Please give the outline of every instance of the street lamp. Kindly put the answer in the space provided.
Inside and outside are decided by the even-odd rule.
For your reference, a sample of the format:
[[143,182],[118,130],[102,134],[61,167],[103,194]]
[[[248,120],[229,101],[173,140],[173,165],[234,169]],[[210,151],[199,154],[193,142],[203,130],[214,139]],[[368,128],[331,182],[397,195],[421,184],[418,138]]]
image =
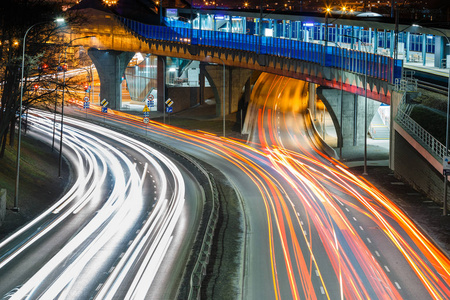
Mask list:
[[[447,157],[448,155],[449,151],[449,132],[450,104],[450,75],[448,78],[448,90],[447,105],[446,126],[446,140],[445,149],[444,160],[446,155]],[[448,174],[446,174],[444,169],[444,187],[443,208],[443,215],[446,216],[447,214],[447,188]],[[441,30],[437,28],[427,28],[433,30],[434,30],[442,34],[445,38],[447,42],[447,45],[450,45],[450,40],[448,36]],[[417,24],[413,24],[410,26],[417,27],[423,27]]]
[[344,80],[343,59],[343,48],[336,42],[334,42],[336,46],[340,49],[340,57],[341,63],[340,65],[341,73],[340,98],[340,126],[341,126],[339,135],[340,139],[339,146],[339,158],[342,160],[343,137],[343,87],[345,80]]
[[[19,105],[19,121],[18,144],[17,150],[16,169],[16,173],[15,192],[14,205],[12,210],[17,211],[19,210],[18,205],[19,187],[20,165],[21,138],[22,113],[23,95],[24,77],[25,57],[26,41],[26,37],[29,31],[34,27],[41,24],[48,23],[48,21],[42,21],[44,22],[39,22],[32,25],[27,29],[24,35],[22,56],[21,75],[20,100]],[[55,21],[58,23],[64,22],[64,19],[58,17]]]
[[67,50],[71,43],[76,40],[80,40],[81,39],[95,37],[93,36],[83,36],[85,37],[80,37],[70,40],[65,48],[64,53],[64,59],[63,76],[63,80],[62,101],[61,111],[60,132],[60,141],[59,158],[59,162],[58,177],[62,178],[61,177],[62,161],[63,139],[63,127],[64,111],[65,91],[65,80],[66,66]]
[[[367,134],[368,130],[367,117],[368,104],[367,91],[367,66],[368,56],[367,58],[368,53],[367,48],[365,52],[364,50],[364,58],[365,63],[364,70],[364,83],[365,99],[365,103],[364,124],[364,166],[363,175],[368,175],[367,170]],[[352,36],[347,35],[343,35],[343,36],[356,39],[362,44],[363,42],[360,38]]]
[[[223,97],[222,104],[223,122],[223,137],[227,136],[226,135],[225,131],[226,127],[225,116],[225,108],[226,108],[225,104],[225,100],[226,94],[225,95],[226,79],[226,72],[225,65],[224,61],[220,58],[217,58],[222,62],[223,68]],[[212,58],[211,56],[207,56],[207,58]]]

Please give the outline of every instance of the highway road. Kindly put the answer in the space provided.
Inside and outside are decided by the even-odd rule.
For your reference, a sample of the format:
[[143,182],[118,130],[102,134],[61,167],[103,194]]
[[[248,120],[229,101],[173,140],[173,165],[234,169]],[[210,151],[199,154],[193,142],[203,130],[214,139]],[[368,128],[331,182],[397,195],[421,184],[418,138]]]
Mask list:
[[[252,131],[249,144],[204,133],[188,131],[151,121],[147,128],[142,122],[142,118],[119,113],[109,116],[103,121],[108,124],[120,124],[123,130],[132,130],[164,143],[169,144],[213,165],[223,173],[241,196],[245,213],[246,231],[238,295],[244,299],[450,299],[450,261],[399,208],[362,177],[355,176],[342,164],[318,151],[316,145],[321,144],[311,133],[311,125],[306,113],[307,84],[296,80],[268,74],[263,74],[253,88],[252,100],[247,117]],[[97,111],[90,111],[93,116]]]
[[[158,151],[130,137],[78,120],[66,118],[64,129],[64,156],[70,161],[74,184],[61,199],[36,219],[0,243],[0,294],[5,299],[113,299],[139,299],[159,297],[173,298],[181,276],[167,276],[173,272],[182,273],[198,224],[203,194],[195,179],[188,171]],[[29,115],[30,129],[27,133],[51,142],[53,116],[42,112],[34,111]],[[166,255],[173,259],[164,260]],[[158,286],[151,285],[154,280]]]
[[[306,114],[307,84],[300,81],[264,73],[254,86],[247,118],[252,132],[249,143],[216,136],[201,131],[193,132],[155,122],[145,125],[141,117],[118,113],[101,114],[95,106],[87,111],[76,109],[71,111],[105,124],[117,126],[123,131],[132,131],[183,151],[214,166],[224,174],[240,196],[244,213],[244,230],[241,269],[236,279],[236,298],[245,299],[450,299],[450,261],[417,227],[399,208],[362,177],[355,176],[342,164],[318,151],[316,145],[321,144],[311,133],[311,125]],[[114,285],[110,284],[107,288],[103,285],[98,289],[105,292]]]

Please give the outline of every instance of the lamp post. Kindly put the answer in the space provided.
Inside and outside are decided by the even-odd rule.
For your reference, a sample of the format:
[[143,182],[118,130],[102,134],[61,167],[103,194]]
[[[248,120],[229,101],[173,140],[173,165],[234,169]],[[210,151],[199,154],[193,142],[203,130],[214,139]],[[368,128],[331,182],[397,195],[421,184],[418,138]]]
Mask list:
[[340,96],[340,127],[341,125],[339,136],[340,136],[339,151],[339,158],[342,160],[343,137],[343,85],[345,80],[344,80],[343,59],[343,49],[336,41],[335,44],[340,50],[340,60],[341,64],[340,68],[341,72]]
[[225,137],[225,128],[226,124],[225,119],[225,96],[226,98],[225,91],[226,84],[225,80],[226,74],[225,64],[223,60],[219,58],[219,59],[222,63],[223,67],[223,99],[222,103],[223,103],[222,109],[223,111],[223,137]]
[[[364,59],[365,63],[364,68],[364,82],[365,100],[364,107],[365,105],[364,122],[364,164],[363,175],[368,175],[367,170],[367,134],[368,130],[367,117],[368,106],[367,89],[367,66],[368,56],[367,58],[368,53],[367,48],[365,52],[364,50]],[[363,43],[361,39],[357,37],[347,35],[343,35],[343,36],[356,39],[362,44]]]
[[[449,73],[448,82],[448,92],[447,103],[446,124],[446,137],[444,159],[445,161],[445,157],[448,156],[449,152],[449,133],[450,105],[450,75]],[[444,185],[443,206],[443,215],[446,216],[447,214],[447,197],[448,175],[444,169]],[[442,34],[443,38],[444,36],[447,42],[447,45],[450,45],[450,40],[448,36],[441,30],[437,28],[430,28],[428,29],[434,30]],[[417,27],[423,27],[417,24],[413,24],[410,26]]]
[[[12,209],[14,211],[19,211],[18,204],[19,188],[20,166],[21,139],[22,112],[23,96],[24,74],[25,57],[26,41],[26,37],[29,31],[34,27],[41,24],[48,23],[47,21],[42,21],[44,22],[39,22],[32,25],[27,29],[24,35],[23,44],[21,72],[20,96],[19,109],[19,121],[18,144],[17,150],[16,167],[16,173],[15,192],[14,205]],[[59,18],[54,21],[59,23],[64,21],[63,19]]]
[[[226,92],[225,94],[226,80],[226,70],[224,61],[220,58],[217,58],[222,62],[223,68],[223,98],[222,102],[223,126],[223,134],[224,138],[226,135],[225,128],[226,130],[225,114],[225,108],[226,110],[225,102]],[[212,58],[211,56],[207,56],[207,58]],[[213,64],[215,64],[214,62]]]
[[[62,160],[63,140],[63,127],[64,111],[65,91],[65,81],[66,65],[63,68],[63,80],[62,101],[61,111],[60,132],[60,141],[59,158],[59,162],[58,177],[61,178]],[[85,37],[80,37],[70,40],[65,48],[64,53],[64,64],[66,64],[67,53],[67,50],[71,43],[76,40],[93,37],[95,36],[83,36]]]
[[[446,126],[446,138],[445,155],[443,156],[448,156],[449,144],[449,128],[450,106],[450,75],[449,73],[448,82],[448,90],[447,105]],[[447,214],[447,187],[448,175],[445,170],[444,173],[444,189],[443,210],[443,215],[446,216]],[[439,29],[433,28],[433,30],[435,30],[439,32],[444,36],[446,40],[448,46],[450,43],[450,41],[448,37],[444,32]]]

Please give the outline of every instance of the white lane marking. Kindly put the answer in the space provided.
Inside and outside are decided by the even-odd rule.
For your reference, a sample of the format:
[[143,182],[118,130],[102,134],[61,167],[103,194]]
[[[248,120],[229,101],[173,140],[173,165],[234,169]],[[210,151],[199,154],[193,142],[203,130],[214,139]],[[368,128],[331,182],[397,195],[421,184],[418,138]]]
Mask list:
[[318,270],[315,270],[316,276],[319,277],[319,274]]
[[354,217],[353,216],[354,221],[356,221],[358,220]]
[[401,289],[401,287],[398,282],[395,282],[395,286],[396,285],[398,289]]
[[344,209],[348,212],[349,212],[351,211],[347,208]]
[[379,257],[380,257],[380,253],[379,252],[375,250],[375,254]]
[[143,174],[142,175],[141,182],[144,182],[147,172],[148,165],[147,161],[144,166]]
[[363,227],[361,226],[359,226],[360,230],[364,231]]
[[325,294],[325,291],[323,287],[322,286],[320,287],[321,293],[321,294]]
[[390,273],[390,268],[389,270],[388,266],[385,265],[384,267],[388,273],[389,271]]
[[372,243],[370,239],[368,237],[367,240],[369,243]]

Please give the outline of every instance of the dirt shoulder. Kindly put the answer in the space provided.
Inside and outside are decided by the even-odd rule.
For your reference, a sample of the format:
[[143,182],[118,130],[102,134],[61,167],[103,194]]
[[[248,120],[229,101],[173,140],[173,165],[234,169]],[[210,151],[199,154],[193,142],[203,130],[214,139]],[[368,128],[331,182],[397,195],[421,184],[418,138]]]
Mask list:
[[0,159],[0,188],[7,189],[7,196],[6,211],[4,223],[0,227],[0,240],[1,240],[37,216],[59,199],[69,185],[69,177],[70,173],[68,165],[64,162],[63,166],[62,178],[58,178],[59,156],[58,147],[56,146],[53,152],[51,146],[38,140],[31,130],[28,133],[22,136],[18,202],[19,212],[15,212],[11,210],[14,206],[14,202],[16,171],[17,143],[14,147],[7,146],[4,158]]

